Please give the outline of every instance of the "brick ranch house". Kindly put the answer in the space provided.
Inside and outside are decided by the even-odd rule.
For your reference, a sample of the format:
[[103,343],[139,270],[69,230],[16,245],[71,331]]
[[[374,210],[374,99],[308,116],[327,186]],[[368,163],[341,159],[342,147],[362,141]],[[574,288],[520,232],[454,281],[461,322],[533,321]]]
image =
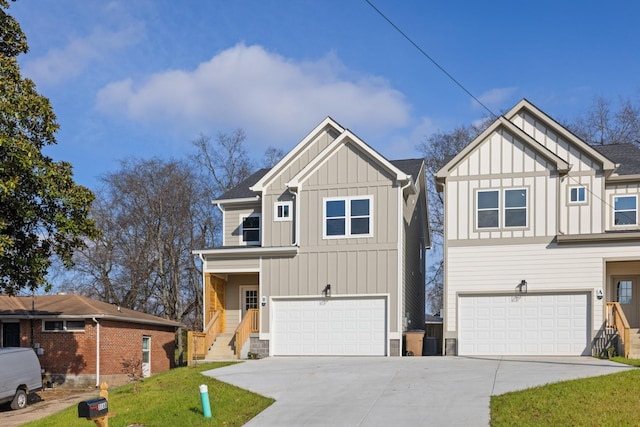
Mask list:
[[102,302],[78,295],[45,295],[32,297],[20,297],[0,296],[0,325],[1,347],[33,347],[38,355],[43,371],[44,384],[74,387],[98,385],[105,380],[110,386],[127,383],[130,374],[148,376],[174,368],[175,340],[176,329],[180,327],[180,323]]

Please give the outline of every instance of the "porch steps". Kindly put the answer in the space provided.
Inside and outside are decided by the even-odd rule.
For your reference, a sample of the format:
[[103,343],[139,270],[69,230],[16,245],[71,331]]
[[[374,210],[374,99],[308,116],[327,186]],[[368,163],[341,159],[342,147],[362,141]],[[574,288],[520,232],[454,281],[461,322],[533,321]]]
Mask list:
[[210,348],[205,360],[236,360],[235,352],[232,346],[232,341],[234,338],[234,332],[226,332],[218,335],[211,348]]
[[632,328],[630,331],[630,347],[629,358],[640,359],[640,329]]

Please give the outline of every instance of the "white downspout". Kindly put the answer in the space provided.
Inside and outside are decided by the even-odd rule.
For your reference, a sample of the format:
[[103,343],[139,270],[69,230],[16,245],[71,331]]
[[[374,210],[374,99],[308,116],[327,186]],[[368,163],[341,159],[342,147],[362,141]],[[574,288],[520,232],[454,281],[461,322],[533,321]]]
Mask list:
[[206,291],[205,286],[206,288],[205,271],[205,258],[202,253],[198,254],[202,264],[202,278],[201,276],[202,284],[202,293],[203,315],[202,332],[204,332],[209,319],[206,319],[205,315],[206,309]]
[[96,324],[97,329],[96,348],[96,387],[100,387],[100,324],[97,319],[94,316],[92,319]]
[[215,204],[222,214],[222,246],[225,246],[225,231],[224,233],[225,227],[225,221],[224,208],[221,203],[217,203]]
[[397,287],[398,285],[397,293],[398,297],[397,308],[397,320],[399,340],[399,347],[400,357],[404,356],[402,353],[402,335],[404,327],[403,316],[405,316],[403,308],[404,299],[402,291],[403,289],[403,283],[402,279],[404,258],[403,255],[404,242],[403,235],[403,224],[404,212],[403,210],[404,190],[408,188],[412,183],[410,177],[407,175],[408,183],[400,188],[398,199],[398,213],[399,217],[398,224],[398,280]]
[[293,241],[292,246],[299,246],[299,240],[298,242],[299,237],[300,223],[299,218],[300,220],[299,203],[299,194],[291,188],[287,187],[289,193],[291,194],[294,201],[295,218],[294,233],[294,237]]

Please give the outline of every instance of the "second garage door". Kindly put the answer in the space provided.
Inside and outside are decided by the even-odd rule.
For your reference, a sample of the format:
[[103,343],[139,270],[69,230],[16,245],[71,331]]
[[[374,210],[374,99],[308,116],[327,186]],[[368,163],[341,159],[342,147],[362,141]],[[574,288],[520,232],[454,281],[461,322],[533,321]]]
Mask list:
[[589,355],[589,349],[589,301],[587,293],[570,293],[566,294],[547,294],[459,296],[459,315],[458,354],[463,355]]
[[386,297],[369,297],[347,298],[331,297],[329,298],[297,299],[274,299],[272,305],[273,314],[272,321],[271,341],[273,355],[376,355],[383,356],[387,354]]

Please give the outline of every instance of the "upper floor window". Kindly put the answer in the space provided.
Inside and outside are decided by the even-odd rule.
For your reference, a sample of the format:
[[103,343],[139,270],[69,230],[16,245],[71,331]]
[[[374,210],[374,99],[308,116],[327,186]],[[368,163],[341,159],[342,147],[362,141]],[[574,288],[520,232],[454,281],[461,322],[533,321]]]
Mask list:
[[501,225],[501,211],[502,213],[502,226],[506,228],[523,227],[527,226],[527,189],[508,189],[503,192],[501,201],[501,195],[499,190],[485,190],[477,192],[477,228],[499,228]]
[[633,225],[637,225],[637,196],[614,196],[613,200],[614,214],[614,225],[618,226]]
[[492,191],[478,191],[477,196],[477,224],[478,228],[495,228],[499,227],[499,191],[496,190]]
[[570,194],[570,198],[569,199],[570,203],[585,203],[586,201],[586,187],[582,186],[574,186],[569,189]]
[[243,216],[241,226],[241,243],[248,245],[260,245],[260,214],[250,214],[252,215]]
[[354,197],[334,198],[324,198],[323,231],[323,237],[328,238],[351,237],[370,237],[372,234],[372,196],[358,196]]
[[291,221],[292,207],[292,202],[276,202],[274,206],[275,206],[274,211],[274,221]]
[[43,330],[49,332],[61,332],[65,331],[70,332],[79,332],[85,330],[85,320],[45,320],[43,323]]

